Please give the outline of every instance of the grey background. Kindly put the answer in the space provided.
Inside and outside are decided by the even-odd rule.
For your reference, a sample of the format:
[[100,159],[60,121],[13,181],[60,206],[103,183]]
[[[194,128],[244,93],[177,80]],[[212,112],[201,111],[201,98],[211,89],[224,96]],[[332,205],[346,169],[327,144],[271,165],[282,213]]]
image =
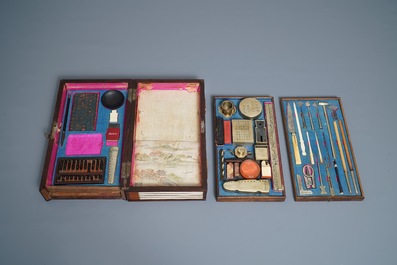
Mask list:
[[[397,1],[213,1],[102,1],[0,1],[0,74],[1,80],[0,113],[1,180],[0,187],[0,264],[295,264],[397,264],[397,211],[396,142],[397,28]],[[49,130],[59,79],[64,78],[204,78],[206,83],[208,171],[209,180],[208,199],[203,202],[134,202],[97,200],[57,201],[45,202],[38,190],[46,144],[43,132]],[[214,195],[214,157],[212,152],[211,99],[213,95],[270,95],[275,97],[287,196],[285,203],[216,203]],[[342,100],[366,197],[362,202],[328,202],[298,203],[293,200],[285,143],[278,100],[282,96],[340,96]]]

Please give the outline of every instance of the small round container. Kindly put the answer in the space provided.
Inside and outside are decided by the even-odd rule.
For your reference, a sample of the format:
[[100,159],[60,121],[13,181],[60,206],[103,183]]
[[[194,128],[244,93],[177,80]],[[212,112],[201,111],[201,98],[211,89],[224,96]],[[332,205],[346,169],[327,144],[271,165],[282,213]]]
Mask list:
[[249,179],[253,179],[257,178],[260,174],[260,166],[254,160],[250,159],[245,159],[240,165],[240,173],[243,178]]
[[240,102],[239,106],[239,110],[241,114],[244,118],[251,119],[255,119],[259,117],[261,115],[262,111],[262,105],[259,100],[258,100],[254,98],[245,98]]
[[229,118],[236,113],[236,108],[232,101],[228,100],[224,100],[219,107],[219,111],[225,118]]
[[237,146],[234,151],[235,156],[238,158],[245,158],[248,154],[248,153],[247,149],[243,146]]

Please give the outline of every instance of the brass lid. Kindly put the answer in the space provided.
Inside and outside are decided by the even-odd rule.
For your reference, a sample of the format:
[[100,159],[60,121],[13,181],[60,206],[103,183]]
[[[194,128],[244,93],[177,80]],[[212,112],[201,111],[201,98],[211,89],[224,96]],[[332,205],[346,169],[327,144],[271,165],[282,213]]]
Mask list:
[[259,100],[258,100],[254,98],[245,98],[240,102],[239,107],[239,109],[242,116],[249,119],[254,119],[258,117],[262,112],[262,105]]

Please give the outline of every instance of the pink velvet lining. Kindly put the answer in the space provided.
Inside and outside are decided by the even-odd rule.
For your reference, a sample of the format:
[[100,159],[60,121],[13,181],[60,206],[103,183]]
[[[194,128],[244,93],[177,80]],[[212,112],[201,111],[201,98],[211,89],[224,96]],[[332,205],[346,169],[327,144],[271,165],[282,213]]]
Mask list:
[[98,155],[101,153],[102,145],[103,145],[102,134],[70,134],[67,139],[66,148],[66,155]]
[[142,90],[185,90],[189,92],[199,92],[200,90],[200,84],[198,83],[138,83],[138,92]]

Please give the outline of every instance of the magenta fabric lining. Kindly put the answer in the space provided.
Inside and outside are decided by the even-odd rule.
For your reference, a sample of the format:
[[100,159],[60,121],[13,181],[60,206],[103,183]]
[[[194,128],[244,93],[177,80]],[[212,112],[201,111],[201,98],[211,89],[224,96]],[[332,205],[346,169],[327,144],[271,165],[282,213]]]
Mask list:
[[99,155],[101,152],[102,147],[103,143],[102,134],[70,134],[67,139],[66,148],[66,155]]
[[68,90],[110,90],[108,89],[117,90],[123,90],[128,88],[128,83],[66,83],[65,87],[66,86]]
[[138,93],[142,90],[185,90],[189,92],[199,92],[200,90],[200,84],[198,83],[138,83]]

